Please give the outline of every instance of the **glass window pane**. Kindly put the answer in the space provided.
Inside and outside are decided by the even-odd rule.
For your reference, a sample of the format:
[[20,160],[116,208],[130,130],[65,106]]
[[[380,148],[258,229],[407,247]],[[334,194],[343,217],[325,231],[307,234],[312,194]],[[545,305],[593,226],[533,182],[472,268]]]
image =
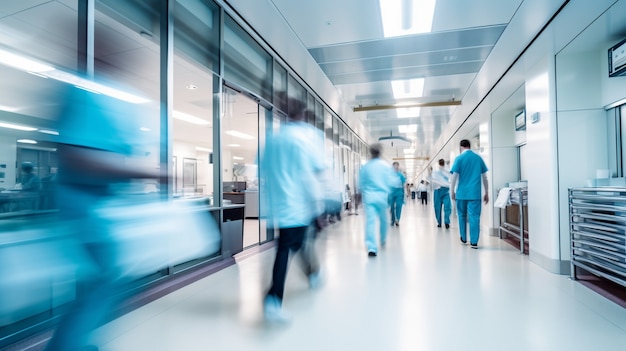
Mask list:
[[204,68],[205,67],[214,72],[219,73],[219,16],[220,12],[219,8],[213,1],[207,0],[177,0],[174,9],[174,45],[178,55],[183,55],[188,61],[192,61]]
[[286,104],[286,100],[283,95],[287,92],[287,71],[277,63],[274,63],[273,90],[274,88],[273,102],[276,107],[281,110],[285,112],[287,111]]
[[224,61],[224,78],[229,81],[246,89],[253,93],[258,94],[268,101],[272,99],[272,84],[273,60],[271,56],[247,33],[229,16],[226,16],[224,24],[224,45],[223,49]]
[[172,137],[173,143],[172,152],[175,160],[173,168],[173,192],[175,197],[206,197],[210,206],[217,206],[214,195],[219,193],[219,188],[214,183],[214,171],[213,158],[215,147],[213,141],[213,72],[216,68],[217,59],[218,23],[219,9],[211,2],[200,0],[178,0],[174,10],[174,53],[173,90],[174,98],[172,128]]

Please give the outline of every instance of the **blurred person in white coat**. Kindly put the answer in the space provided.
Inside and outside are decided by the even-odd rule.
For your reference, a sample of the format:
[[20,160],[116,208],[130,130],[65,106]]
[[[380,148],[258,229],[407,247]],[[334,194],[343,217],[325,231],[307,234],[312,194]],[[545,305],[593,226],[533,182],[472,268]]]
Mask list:
[[[325,224],[325,216],[324,199],[326,191],[324,180],[326,167],[324,162],[323,135],[319,130],[305,122],[306,105],[298,99],[287,98],[288,120],[277,133],[268,137],[260,163],[265,183],[265,189],[269,208],[270,224],[279,229],[278,244],[272,274],[272,284],[265,297],[263,306],[265,320],[271,322],[288,322],[291,318],[282,310],[282,305],[290,253],[302,249],[310,232],[321,229]],[[319,265],[314,255],[310,253],[301,255],[304,271],[312,289],[319,285],[320,273]]]

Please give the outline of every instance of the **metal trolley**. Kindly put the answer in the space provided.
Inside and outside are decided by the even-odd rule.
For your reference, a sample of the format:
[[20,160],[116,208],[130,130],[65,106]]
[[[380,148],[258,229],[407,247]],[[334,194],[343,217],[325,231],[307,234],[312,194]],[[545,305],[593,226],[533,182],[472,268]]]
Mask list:
[[509,221],[507,213],[507,209],[503,209],[504,215],[501,214],[501,221],[499,229],[499,236],[502,240],[506,235],[510,235],[520,240],[520,253],[522,254],[527,253],[529,235],[525,223],[527,220],[527,216],[525,207],[528,203],[528,193],[527,188],[515,188],[510,190],[510,206],[515,206],[518,210],[518,215],[514,222]]
[[577,279],[577,269],[581,269],[598,277],[608,280],[626,288],[626,188],[569,188],[571,267],[571,279]]

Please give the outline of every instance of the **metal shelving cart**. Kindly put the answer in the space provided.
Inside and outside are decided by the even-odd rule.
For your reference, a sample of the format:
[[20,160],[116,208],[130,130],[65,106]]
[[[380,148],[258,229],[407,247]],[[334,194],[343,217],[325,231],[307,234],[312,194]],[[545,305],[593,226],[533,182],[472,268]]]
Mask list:
[[579,274],[584,272],[607,280],[626,288],[626,188],[569,188],[571,266],[571,278],[576,280]]

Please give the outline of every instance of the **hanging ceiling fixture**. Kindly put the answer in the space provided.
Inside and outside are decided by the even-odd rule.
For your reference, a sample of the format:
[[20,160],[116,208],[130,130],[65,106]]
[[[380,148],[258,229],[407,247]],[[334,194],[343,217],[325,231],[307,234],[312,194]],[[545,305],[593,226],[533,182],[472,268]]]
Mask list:
[[411,140],[405,137],[401,136],[395,136],[391,133],[390,132],[390,136],[380,137],[377,142],[381,143],[384,147],[399,148],[407,148],[411,146],[412,144]]

